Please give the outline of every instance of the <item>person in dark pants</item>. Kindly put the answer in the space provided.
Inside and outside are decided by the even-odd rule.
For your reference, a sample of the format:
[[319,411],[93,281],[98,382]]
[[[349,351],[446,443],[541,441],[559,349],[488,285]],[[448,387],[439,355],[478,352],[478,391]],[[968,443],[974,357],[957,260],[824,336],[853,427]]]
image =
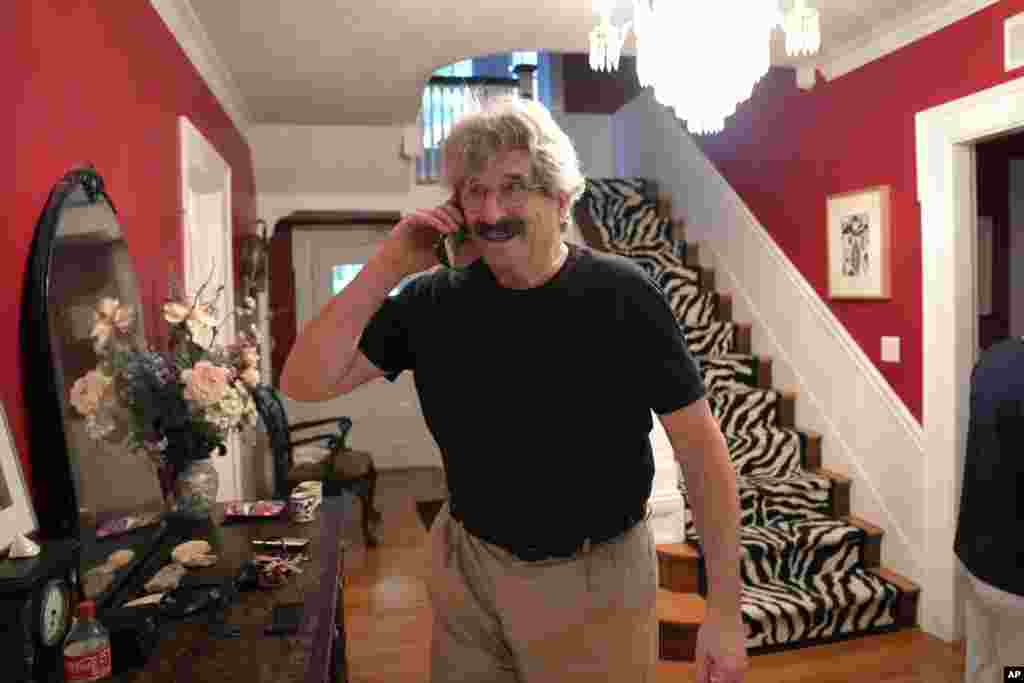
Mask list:
[[[412,370],[425,421],[441,452],[451,496],[431,527],[430,595],[434,613],[431,671],[433,682],[651,681],[657,654],[657,563],[646,511],[655,469],[649,434],[657,414],[685,471],[709,574],[707,616],[698,636],[698,681],[740,682],[747,667],[739,572],[739,507],[735,471],[681,328],[660,288],[631,260],[562,241],[572,208],[585,186],[573,144],[541,104],[508,97],[463,118],[453,128],[442,149],[444,179],[454,194],[445,205],[408,214],[396,225],[352,283],[336,296],[300,334],[282,372],[281,391],[299,401],[323,401],[384,376],[393,382],[403,370]],[[437,240],[463,231],[469,234],[453,256],[455,269],[438,267]],[[388,292],[405,277],[421,272],[392,297]]]
[[1004,667],[1024,665],[1024,339],[1013,337],[995,344],[983,352],[976,363],[971,378],[970,415],[961,500],[954,545],[954,551],[968,577],[965,608],[967,644],[965,683],[987,683],[1003,680]]

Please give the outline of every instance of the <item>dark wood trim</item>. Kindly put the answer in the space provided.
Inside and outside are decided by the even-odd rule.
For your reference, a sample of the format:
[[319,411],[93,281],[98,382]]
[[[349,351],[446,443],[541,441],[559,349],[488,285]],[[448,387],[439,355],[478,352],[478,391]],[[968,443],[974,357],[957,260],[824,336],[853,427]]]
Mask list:
[[756,387],[764,389],[768,389],[773,387],[773,358],[761,356],[757,358],[757,374]]
[[751,348],[752,328],[751,323],[734,323],[734,352],[742,354],[752,354]]
[[684,262],[687,267],[694,268],[701,268],[699,250],[699,243],[695,242],[685,242],[684,255]]
[[[716,292],[716,317],[721,321],[733,321],[733,313],[732,298],[731,294]],[[709,271],[713,274],[714,271]]]
[[698,286],[704,290],[714,290],[716,287],[716,274],[714,269],[700,266],[698,276]]
[[786,428],[795,428],[795,417],[797,394],[796,390],[781,390],[778,402],[778,426]]
[[398,211],[346,210],[297,210],[279,219],[275,224],[270,244],[268,259],[268,289],[271,314],[271,335],[274,341],[271,366],[271,381],[274,386],[278,385],[284,362],[297,336],[297,319],[295,307],[296,286],[294,268],[292,260],[292,233],[296,231],[334,231],[369,227],[386,231],[390,229],[401,220],[402,214]]
[[310,229],[318,227],[341,228],[356,226],[360,227],[371,226],[393,226],[401,220],[402,214],[397,211],[387,211],[347,210],[343,211],[327,210],[302,210],[293,212],[278,220],[275,225],[274,234],[282,230],[287,230],[295,228]]
[[867,570],[882,579],[896,585],[900,592],[896,608],[895,626],[903,628],[917,626],[918,621],[917,617],[920,592],[920,587],[912,581],[903,576],[883,567],[874,567]]
[[519,84],[519,78],[477,77],[437,76],[432,76],[429,81],[429,85],[446,86],[508,86],[514,88],[518,88]]
[[850,515],[851,493],[852,479],[842,474],[823,468],[819,468],[811,473],[830,479],[832,486],[830,496],[830,508],[829,515],[836,519],[841,519]]
[[850,525],[861,529],[865,535],[862,543],[861,558],[862,565],[866,568],[873,568],[881,566],[881,546],[884,532],[881,528],[866,521],[854,515],[848,515],[842,520]]
[[822,466],[822,434],[809,430],[801,430],[802,435],[802,439],[805,443],[803,454],[802,465],[803,469],[811,471],[820,469]]
[[[320,510],[319,549],[322,554],[320,562],[319,590],[310,590],[304,597],[304,612],[307,616],[303,621],[300,637],[311,645],[304,678],[305,683],[333,680],[347,681],[347,659],[345,655],[344,612],[337,613],[339,603],[344,604],[343,598],[338,600],[339,573],[344,572],[340,544],[343,530],[354,511],[354,498],[347,491],[338,496],[324,497]],[[336,626],[339,632],[340,661],[333,661]]]
[[601,232],[596,225],[590,211],[584,203],[578,201],[573,208],[573,219],[577,227],[587,246],[593,249],[604,251],[608,251],[608,247],[604,241]]

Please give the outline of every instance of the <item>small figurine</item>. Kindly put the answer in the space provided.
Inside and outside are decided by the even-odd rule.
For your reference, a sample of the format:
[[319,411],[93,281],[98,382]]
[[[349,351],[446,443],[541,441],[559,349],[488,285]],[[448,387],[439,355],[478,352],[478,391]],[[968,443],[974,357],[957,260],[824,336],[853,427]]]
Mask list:
[[41,551],[41,547],[23,534],[20,533],[15,536],[10,545],[8,555],[9,559],[19,559],[35,557],[39,555]]

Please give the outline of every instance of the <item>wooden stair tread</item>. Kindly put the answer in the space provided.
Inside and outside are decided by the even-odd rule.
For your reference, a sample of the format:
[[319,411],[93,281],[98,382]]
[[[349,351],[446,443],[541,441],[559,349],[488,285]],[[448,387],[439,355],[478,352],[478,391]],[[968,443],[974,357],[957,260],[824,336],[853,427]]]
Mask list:
[[656,600],[658,621],[684,625],[699,625],[703,623],[706,613],[706,604],[704,598],[695,593],[680,593],[659,587]]
[[842,519],[853,526],[859,527],[866,532],[869,536],[880,535],[884,535],[884,530],[881,528],[861,518],[854,515],[847,515]]
[[694,544],[687,542],[682,542],[678,543],[662,544],[657,545],[657,551],[660,556],[681,560],[695,560],[699,559],[699,552],[697,548]]
[[810,471],[811,473],[825,477],[837,483],[847,483],[852,481],[850,477],[847,476],[824,467],[820,467]]
[[901,592],[908,594],[916,594],[920,592],[920,586],[909,579],[898,573],[884,567],[875,567],[867,570],[869,572],[897,586]]

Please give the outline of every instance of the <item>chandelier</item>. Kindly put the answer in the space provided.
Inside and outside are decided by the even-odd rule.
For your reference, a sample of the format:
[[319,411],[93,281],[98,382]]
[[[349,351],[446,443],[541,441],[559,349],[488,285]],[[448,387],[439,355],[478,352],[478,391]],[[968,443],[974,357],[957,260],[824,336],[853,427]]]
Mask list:
[[821,46],[819,11],[808,6],[805,0],[793,0],[790,9],[780,13],[776,0],[715,0],[698,6],[676,0],[633,0],[633,20],[616,29],[611,18],[615,0],[594,0],[594,10],[600,20],[590,34],[590,67],[596,71],[617,70],[624,42],[631,27],[636,39],[636,70],[641,87],[652,86],[655,98],[685,120],[690,131],[700,134],[721,131],[726,117],[735,111],[736,104],[749,98],[754,85],[770,67],[770,34],[772,29],[781,25],[785,33],[787,53],[791,56],[814,54]]

